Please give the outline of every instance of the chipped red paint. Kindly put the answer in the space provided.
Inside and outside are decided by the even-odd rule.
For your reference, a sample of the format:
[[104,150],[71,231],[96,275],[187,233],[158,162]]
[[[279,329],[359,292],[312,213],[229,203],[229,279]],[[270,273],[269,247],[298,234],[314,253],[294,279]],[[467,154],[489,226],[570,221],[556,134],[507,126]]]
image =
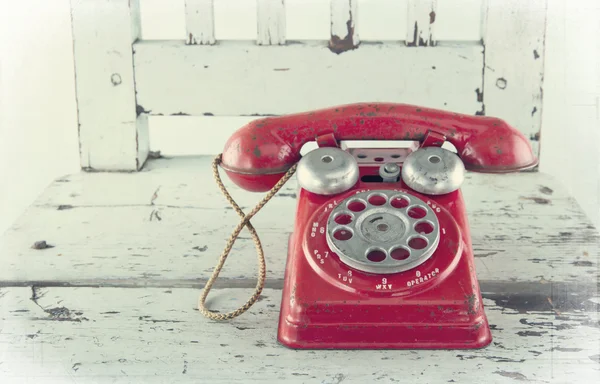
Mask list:
[[333,133],[329,133],[321,136],[319,136],[314,140],[316,141],[318,146],[321,147],[339,147],[339,144]]
[[[460,191],[438,196],[426,196],[412,191],[401,181],[394,183],[372,183],[359,181],[351,190],[335,196],[323,196],[300,190],[295,218],[294,230],[290,236],[278,331],[278,342],[292,348],[321,349],[468,349],[485,347],[492,339],[476,274],[470,234],[464,201]],[[314,230],[325,225],[330,213],[329,204],[335,206],[358,190],[397,189],[431,203],[436,209],[441,231],[439,244],[431,257],[419,266],[404,272],[384,275],[362,272],[344,264],[328,246],[325,234]],[[360,176],[378,174],[378,166],[361,165]]]
[[435,131],[429,131],[425,136],[421,144],[422,147],[429,147],[433,146],[438,147],[442,147],[443,143],[446,141],[446,137],[443,135]]
[[[484,172],[509,172],[531,168],[537,165],[537,160],[526,137],[502,120],[494,117],[474,116],[403,104],[387,103],[358,103],[308,112],[260,119],[251,122],[237,131],[227,142],[223,151],[222,166],[235,183],[251,191],[266,191],[274,185],[262,179],[266,175],[282,175],[294,164],[299,161],[302,146],[318,137],[332,133],[338,141],[349,140],[401,140],[422,141],[429,131],[434,131],[446,137],[456,148],[467,169]],[[277,180],[277,176],[270,179]]]

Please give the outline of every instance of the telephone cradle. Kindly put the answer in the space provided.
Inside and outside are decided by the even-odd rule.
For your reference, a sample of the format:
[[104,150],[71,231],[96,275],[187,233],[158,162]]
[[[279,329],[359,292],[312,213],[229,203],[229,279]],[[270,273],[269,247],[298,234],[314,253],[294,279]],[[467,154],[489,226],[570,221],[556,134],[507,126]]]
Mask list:
[[[402,104],[384,103],[359,103],[296,114],[255,120],[236,132],[226,143],[220,166],[238,186],[251,191],[269,191],[285,175],[295,171],[299,186],[294,225],[289,240],[277,338],[282,345],[299,349],[465,349],[486,347],[492,339],[476,274],[466,207],[460,188],[466,171],[502,173],[530,169],[538,164],[527,138],[499,118],[472,116]],[[400,148],[342,148],[345,142],[357,140],[405,140],[416,144]],[[316,141],[320,147],[301,156],[300,148],[309,141]],[[441,148],[445,141],[453,144],[457,152]]]

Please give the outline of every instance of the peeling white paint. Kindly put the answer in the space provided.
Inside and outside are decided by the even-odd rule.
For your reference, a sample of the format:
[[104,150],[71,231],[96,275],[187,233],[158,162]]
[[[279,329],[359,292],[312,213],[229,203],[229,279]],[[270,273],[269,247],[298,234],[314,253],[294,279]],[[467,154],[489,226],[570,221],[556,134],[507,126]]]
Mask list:
[[257,0],[257,19],[258,25],[257,32],[257,45],[281,45],[285,44],[286,38],[286,23],[285,4],[284,0]]
[[215,43],[214,22],[214,13],[213,0],[185,0],[186,34],[187,44],[199,44],[203,45]]
[[[114,173],[81,173],[56,181],[0,240],[0,281],[115,281],[136,285],[159,279],[176,281],[209,277],[215,262],[238,219],[213,181],[209,157],[185,157],[150,161],[145,172],[124,174]],[[577,204],[560,184],[542,172],[499,175],[468,173],[462,188],[467,206],[478,278],[483,281],[594,283],[598,277],[599,254],[598,234]],[[294,177],[252,221],[261,236],[268,266],[268,279],[283,278],[288,236],[292,229],[297,185]],[[225,276],[252,279],[255,275],[254,243],[243,231],[227,264]],[[223,180],[240,206],[247,211],[258,202],[262,195],[245,191],[235,186],[223,174]],[[45,240],[56,247],[40,251],[30,248],[33,242]]]
[[[477,350],[392,351],[388,350],[336,350],[298,351],[285,348],[276,341],[281,291],[266,288],[261,300],[247,313],[230,322],[209,322],[194,309],[199,290],[159,288],[38,288],[34,301],[31,287],[3,288],[0,292],[0,315],[4,320],[0,338],[0,353],[4,357],[0,369],[3,382],[33,381],[37,383],[78,382],[144,383],[173,382],[229,382],[244,381],[310,383],[414,382],[503,383],[521,381],[539,383],[593,382],[598,373],[600,328],[585,325],[588,319],[585,313],[565,312],[558,319],[553,312],[518,313],[490,300],[483,300],[495,340],[490,346]],[[220,289],[212,291],[212,305],[228,311],[244,300],[252,289]]]

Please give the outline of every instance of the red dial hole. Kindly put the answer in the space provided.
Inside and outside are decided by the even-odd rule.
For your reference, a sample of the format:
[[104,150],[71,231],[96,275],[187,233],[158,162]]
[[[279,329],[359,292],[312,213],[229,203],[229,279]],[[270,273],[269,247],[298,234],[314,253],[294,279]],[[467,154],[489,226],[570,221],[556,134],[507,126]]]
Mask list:
[[403,260],[407,259],[410,255],[410,253],[407,249],[403,248],[397,248],[393,250],[390,255],[393,259],[398,260]]
[[426,239],[418,237],[414,237],[416,238],[412,238],[408,243],[408,244],[411,248],[419,250],[424,248],[426,247],[428,243]]
[[367,255],[367,259],[373,262],[380,262],[386,259],[386,255],[383,251],[379,250],[371,250]]
[[384,160],[385,159],[381,157],[378,157],[374,158],[374,161],[377,162],[383,162]]
[[391,200],[390,204],[395,208],[399,208],[398,209],[407,207],[409,205],[409,201],[408,200],[404,198],[395,197]]
[[342,213],[338,215],[337,215],[334,220],[336,223],[344,225],[349,224],[352,222],[353,218],[350,214],[346,213]]
[[428,222],[420,222],[415,225],[415,231],[422,234],[428,234],[432,233],[434,229],[433,225]]
[[372,195],[374,196],[370,196],[368,200],[370,204],[377,206],[380,206],[385,204],[387,200],[384,196],[378,195]]
[[413,207],[408,211],[408,215],[412,218],[422,218],[426,216],[426,211],[424,208],[420,207]]
[[339,229],[335,231],[333,235],[335,239],[343,241],[345,240],[349,240],[353,236],[351,231],[344,229]]
[[356,200],[358,201],[353,201],[348,204],[348,209],[354,212],[358,212],[363,211],[366,207],[366,206],[363,202]]

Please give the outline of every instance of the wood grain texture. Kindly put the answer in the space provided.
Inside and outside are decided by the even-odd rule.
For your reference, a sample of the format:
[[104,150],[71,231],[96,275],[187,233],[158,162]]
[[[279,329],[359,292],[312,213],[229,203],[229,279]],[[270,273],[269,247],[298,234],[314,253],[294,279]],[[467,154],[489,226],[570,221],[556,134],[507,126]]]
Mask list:
[[142,114],[144,109],[136,108],[135,81],[132,56],[132,45],[140,36],[139,1],[113,0],[100,2],[81,0],[72,0],[71,5],[76,84],[80,149],[80,159],[82,167],[97,170],[117,170],[130,171],[140,169],[147,158],[149,146],[147,119]]
[[485,49],[484,85],[482,96],[485,107],[482,112],[490,116],[502,116],[511,124],[518,127],[530,139],[536,153],[539,153],[539,146],[543,97],[543,83],[547,0],[522,1],[518,0],[487,0],[487,10],[485,14],[483,38]]
[[434,46],[436,43],[434,36],[435,23],[437,7],[437,0],[408,0],[407,26],[406,39],[406,45],[415,47],[418,46]]
[[[309,383],[420,382],[490,383],[525,382],[538,383],[595,382],[600,372],[600,328],[596,302],[590,301],[587,311],[566,311],[559,314],[550,311],[518,310],[490,300],[483,300],[495,340],[490,346],[481,350],[395,351],[294,351],[279,345],[275,339],[282,291],[266,289],[262,298],[248,313],[229,322],[210,322],[194,310],[199,291],[190,289],[58,288],[0,288],[0,353],[3,357],[0,372],[3,382],[20,382],[27,378],[37,383],[65,381],[78,383],[233,382],[278,382]],[[224,289],[213,291],[211,304],[225,310],[234,308],[252,290]]]
[[192,45],[211,45],[215,43],[214,20],[214,15],[213,0],[185,0],[185,11],[186,33],[186,43]]
[[[399,102],[439,108],[472,114],[482,107],[473,90],[482,87],[481,69],[483,65],[482,47],[476,45],[457,47],[438,46],[434,49],[411,49],[402,45],[364,44],[358,49],[339,55],[331,53],[324,42],[311,42],[290,44],[284,47],[263,47],[241,42],[223,42],[215,46],[186,46],[183,42],[165,41],[161,42],[140,42],[134,46],[138,103],[151,114],[173,115],[200,115],[207,114],[228,116],[262,114],[282,114],[316,109],[346,103],[380,101]],[[373,63],[377,63],[377,70],[373,71]]]
[[284,45],[286,41],[286,25],[285,2],[284,0],[257,0],[257,45]]
[[[78,174],[57,180],[0,239],[0,281],[18,282],[45,281],[85,285],[98,283],[136,286],[150,284],[186,286],[197,285],[208,278],[228,236],[239,221],[212,180],[209,156],[151,160],[144,171],[135,174],[91,173]],[[469,173],[462,188],[467,204],[478,277],[481,281],[503,281],[539,283],[563,282],[596,286],[599,274],[598,233],[572,197],[552,177],[539,173],[523,173],[500,175]],[[262,240],[266,255],[269,281],[281,281],[287,253],[287,239],[292,230],[297,188],[293,178],[253,220]],[[243,231],[221,277],[252,283],[256,273],[254,246],[248,234]],[[223,175],[225,183],[238,203],[248,212],[263,195],[246,192],[236,187]],[[43,239],[56,247],[43,250],[31,249],[31,244]]]

